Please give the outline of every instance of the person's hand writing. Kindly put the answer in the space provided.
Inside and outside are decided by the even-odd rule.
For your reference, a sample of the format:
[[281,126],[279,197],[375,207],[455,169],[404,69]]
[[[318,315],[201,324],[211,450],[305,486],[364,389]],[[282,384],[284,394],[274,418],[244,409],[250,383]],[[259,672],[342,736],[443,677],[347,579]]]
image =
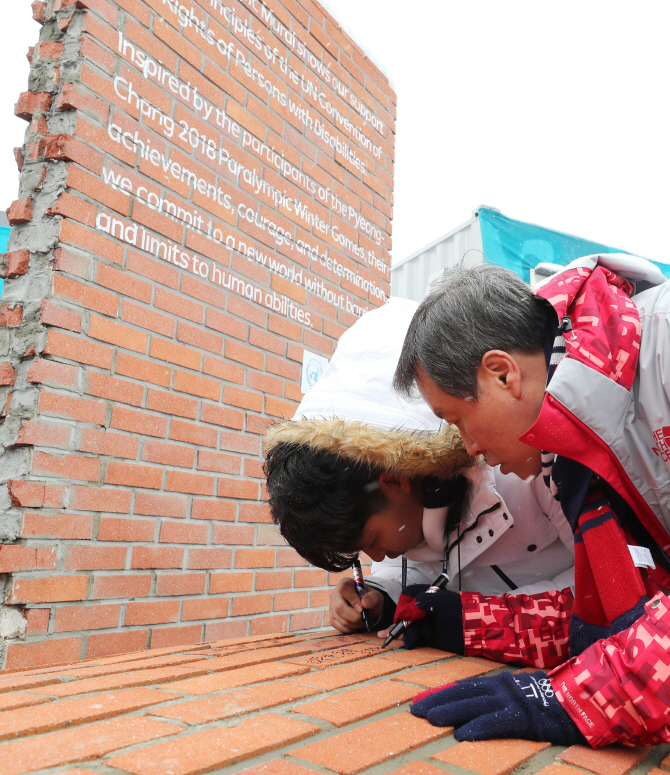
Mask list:
[[[377,637],[385,641],[388,636],[393,628],[394,624],[385,629],[377,632]],[[401,645],[404,643],[404,637],[405,636],[401,635],[395,639],[394,643]]]
[[404,635],[404,646],[409,649],[426,646],[461,654],[464,652],[461,599],[458,593],[444,589],[429,592],[427,585],[411,585],[404,589],[397,606],[394,618],[394,622],[405,621],[409,623]]
[[366,629],[361,615],[362,607],[368,610],[371,622],[375,622],[381,614],[384,601],[383,595],[377,590],[369,588],[363,598],[359,598],[353,578],[343,577],[338,583],[337,587],[331,591],[329,612],[330,624],[342,633],[346,634]]

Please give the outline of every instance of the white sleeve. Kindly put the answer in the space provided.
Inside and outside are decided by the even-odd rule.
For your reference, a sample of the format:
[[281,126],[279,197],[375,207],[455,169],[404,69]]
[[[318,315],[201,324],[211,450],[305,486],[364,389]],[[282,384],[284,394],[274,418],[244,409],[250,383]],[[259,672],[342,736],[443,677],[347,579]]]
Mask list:
[[509,593],[513,595],[532,595],[555,590],[561,590],[570,587],[574,593],[575,582],[574,579],[574,565],[561,573],[553,579],[540,581],[534,584],[525,585]]
[[[549,520],[557,532],[561,542],[574,557],[574,538],[572,529],[563,512],[560,503],[552,494],[544,482],[541,474],[531,484],[532,490],[539,507]],[[570,587],[574,593],[575,582],[574,577],[574,564],[560,573],[556,577],[520,587],[512,593],[516,595],[530,595]]]
[[[381,562],[373,562],[371,575],[365,577],[366,584],[387,593],[396,604],[398,602],[402,589],[402,557],[392,559],[386,558]],[[441,572],[442,568],[441,562],[432,563],[407,560],[407,584],[425,584],[430,585]]]
[[548,487],[544,483],[542,474],[532,481],[531,487],[536,500],[540,508],[555,528],[564,546],[574,555],[574,537],[572,529],[564,514],[559,501],[553,496]]

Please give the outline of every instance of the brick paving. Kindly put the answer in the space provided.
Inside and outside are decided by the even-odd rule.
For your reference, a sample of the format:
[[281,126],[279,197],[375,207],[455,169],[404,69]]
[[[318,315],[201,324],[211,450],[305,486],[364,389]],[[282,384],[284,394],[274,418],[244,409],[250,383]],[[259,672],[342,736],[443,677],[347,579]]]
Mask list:
[[36,670],[0,674],[0,775],[35,773],[66,775],[196,775],[219,772],[249,775],[443,775],[535,775],[666,775],[670,770],[670,745],[640,749],[610,747],[596,752],[581,746],[565,747],[519,740],[457,743],[450,728],[436,728],[409,713],[409,701],[419,691],[454,679],[504,670],[498,663],[462,657],[432,649],[380,651],[377,637],[364,635],[343,636],[321,631],[228,640],[199,646],[167,648]]

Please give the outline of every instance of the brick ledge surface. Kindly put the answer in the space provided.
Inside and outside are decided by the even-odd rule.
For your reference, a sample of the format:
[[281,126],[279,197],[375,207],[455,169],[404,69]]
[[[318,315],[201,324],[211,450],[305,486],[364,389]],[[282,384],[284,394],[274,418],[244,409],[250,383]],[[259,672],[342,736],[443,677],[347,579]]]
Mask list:
[[333,631],[242,638],[195,646],[167,648],[24,672],[0,673],[0,775],[29,773],[165,775],[197,775],[210,772],[242,772],[246,775],[308,775],[323,774],[466,775],[507,775],[518,769],[524,775],[576,775],[587,773],[598,775],[661,775],[670,770],[670,746],[640,749],[609,747],[596,752],[578,745],[570,748],[518,740],[457,744],[450,728],[438,729],[408,713],[409,700],[420,691],[458,679],[503,669],[499,664],[482,659],[462,657],[431,649],[380,651],[378,638],[368,635],[341,636]]

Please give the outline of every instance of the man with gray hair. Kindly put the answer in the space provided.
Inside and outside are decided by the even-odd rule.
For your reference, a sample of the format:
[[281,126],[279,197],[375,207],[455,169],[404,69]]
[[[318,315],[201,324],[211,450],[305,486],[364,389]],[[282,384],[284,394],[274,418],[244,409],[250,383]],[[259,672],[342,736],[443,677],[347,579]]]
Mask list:
[[652,263],[621,253],[580,258],[532,292],[516,275],[498,267],[455,268],[440,282],[418,308],[408,330],[394,380],[395,389],[407,397],[417,388],[437,416],[458,427],[470,455],[483,455],[488,464],[527,479],[542,475],[571,523],[575,539],[576,585],[570,636],[572,659],[546,675],[534,673],[526,686],[508,676],[468,680],[417,699],[411,710],[435,724],[458,726],[457,738],[521,737],[550,740],[564,720],[557,711],[556,700],[594,748],[617,741],[629,747],[670,742],[670,600],[661,590],[670,587],[670,283]]

